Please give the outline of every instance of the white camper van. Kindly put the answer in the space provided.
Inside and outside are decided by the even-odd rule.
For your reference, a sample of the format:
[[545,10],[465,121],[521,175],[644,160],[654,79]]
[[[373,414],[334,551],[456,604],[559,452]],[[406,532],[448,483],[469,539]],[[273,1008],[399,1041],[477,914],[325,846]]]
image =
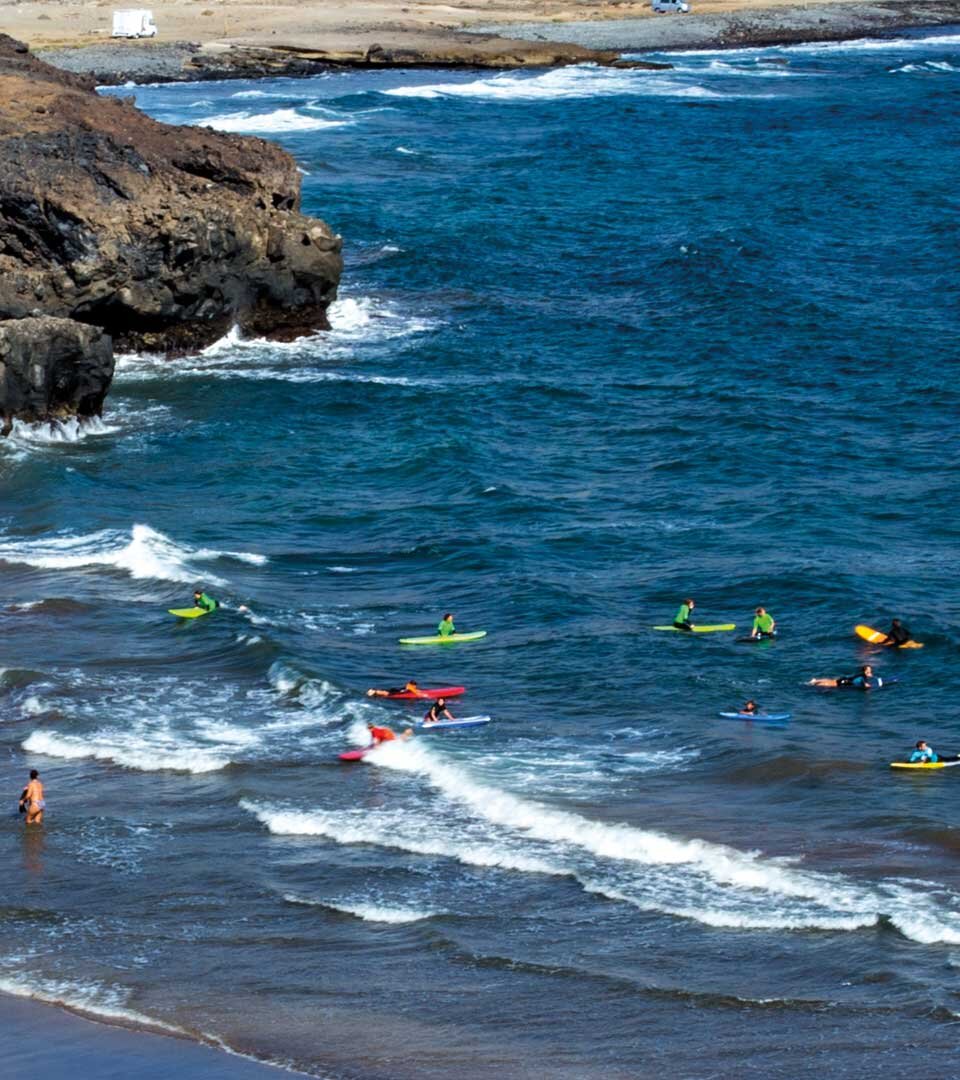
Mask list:
[[652,9],[654,13],[689,13],[690,7],[686,0],[651,0]]
[[113,12],[113,22],[112,37],[136,38],[157,36],[157,28],[153,21],[153,14],[151,10],[145,9],[128,9]]

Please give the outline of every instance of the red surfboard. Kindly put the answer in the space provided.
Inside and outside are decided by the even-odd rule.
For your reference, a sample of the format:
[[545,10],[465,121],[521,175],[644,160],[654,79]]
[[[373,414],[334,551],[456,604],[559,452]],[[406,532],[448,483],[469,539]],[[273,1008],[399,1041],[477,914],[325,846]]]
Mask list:
[[339,759],[343,761],[355,761],[363,759],[366,755],[374,747],[367,747],[359,749],[344,752],[339,754]]

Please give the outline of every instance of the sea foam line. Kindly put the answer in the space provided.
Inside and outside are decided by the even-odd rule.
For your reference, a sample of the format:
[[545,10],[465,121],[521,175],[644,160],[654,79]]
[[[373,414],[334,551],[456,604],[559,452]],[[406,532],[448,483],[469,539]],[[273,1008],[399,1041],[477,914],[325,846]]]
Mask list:
[[207,561],[227,558],[260,566],[267,561],[265,556],[255,553],[204,548],[194,549],[179,545],[167,536],[145,524],[135,524],[129,533],[110,529],[80,536],[62,535],[31,541],[0,540],[0,561],[31,566],[40,569],[69,570],[100,566],[123,570],[136,579],[150,578],[175,582],[194,582],[200,575],[211,584],[224,585],[224,580],[207,573],[202,574],[190,565],[190,560]]
[[416,909],[385,905],[368,901],[342,902],[335,902],[331,900],[315,900],[287,892],[283,897],[288,903],[313,907],[319,907],[351,915],[364,921],[375,922],[399,925],[420,921],[430,918],[438,913],[431,910],[421,911]]
[[173,735],[145,738],[142,729],[128,732],[106,730],[81,737],[63,734],[50,730],[38,730],[30,734],[22,743],[22,748],[27,752],[69,760],[90,758],[102,761],[110,761],[122,766],[144,772],[173,771],[197,774],[220,770],[231,764],[230,758],[224,754],[194,746],[179,745]]

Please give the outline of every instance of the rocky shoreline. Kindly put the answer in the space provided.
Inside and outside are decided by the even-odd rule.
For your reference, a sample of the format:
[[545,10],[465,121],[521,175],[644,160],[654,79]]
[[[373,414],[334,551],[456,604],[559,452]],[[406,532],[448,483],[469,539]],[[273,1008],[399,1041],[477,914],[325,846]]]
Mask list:
[[274,143],[195,128],[163,125],[137,110],[131,100],[98,96],[90,79],[62,71],[34,58],[23,44],[0,34],[0,370],[0,414],[6,431],[15,419],[42,420],[99,415],[113,372],[113,347],[173,354],[207,346],[236,325],[247,333],[285,340],[328,327],[326,309],[335,298],[342,267],[340,238],[323,222],[300,214],[300,176],[294,159]]

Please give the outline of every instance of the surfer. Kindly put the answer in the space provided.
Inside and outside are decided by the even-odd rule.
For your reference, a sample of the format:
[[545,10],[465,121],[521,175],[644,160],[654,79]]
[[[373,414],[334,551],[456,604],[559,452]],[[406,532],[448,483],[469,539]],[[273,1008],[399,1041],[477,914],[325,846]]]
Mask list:
[[764,607],[760,606],[755,609],[755,617],[753,623],[752,631],[750,636],[757,639],[774,637],[776,624],[774,618],[768,613]]
[[[376,746],[382,743],[397,740],[398,736],[389,727],[376,725],[370,722],[367,725],[371,740],[371,746]],[[412,731],[409,729],[399,737],[406,738],[412,735]]]
[[740,710],[741,714],[746,714],[755,715],[760,713],[760,707],[753,699],[749,699],[742,707]]
[[909,759],[909,763],[934,763],[939,760],[938,756],[925,740],[921,739],[916,742],[914,750]]
[[814,678],[809,681],[808,685],[833,688],[840,687],[850,687],[866,691],[883,687],[883,680],[878,676],[874,675],[871,665],[864,665],[856,675],[833,678]]
[[681,604],[675,616],[673,623],[673,627],[678,630],[689,631],[693,631],[693,625],[690,618],[696,602],[691,598],[687,598]]
[[204,611],[211,612],[220,606],[218,601],[212,598],[200,589],[195,589],[193,596],[195,606],[204,610]]
[[413,681],[409,681],[401,688],[395,687],[385,690],[372,688],[367,690],[367,696],[372,697],[389,697],[407,693],[411,694],[417,697],[424,697],[429,696],[420,691],[417,683]]
[[929,745],[926,740],[921,739],[916,742],[915,747],[909,759],[909,764],[918,764],[944,762],[950,762],[960,760],[960,755],[955,754],[951,755],[937,754]]
[[20,798],[20,811],[26,814],[25,825],[42,824],[45,805],[44,789],[37,770],[33,769],[29,774],[29,781]]
[[899,647],[907,642],[912,640],[912,635],[910,631],[907,627],[903,626],[899,618],[894,618],[882,644],[889,646],[894,646]]
[[444,698],[438,698],[430,707],[424,718],[424,724],[433,724],[438,722],[443,719],[453,721],[455,718],[446,707],[446,703]]
[[444,615],[437,628],[437,633],[442,637],[449,637],[455,633],[455,628],[452,614],[448,613]]

